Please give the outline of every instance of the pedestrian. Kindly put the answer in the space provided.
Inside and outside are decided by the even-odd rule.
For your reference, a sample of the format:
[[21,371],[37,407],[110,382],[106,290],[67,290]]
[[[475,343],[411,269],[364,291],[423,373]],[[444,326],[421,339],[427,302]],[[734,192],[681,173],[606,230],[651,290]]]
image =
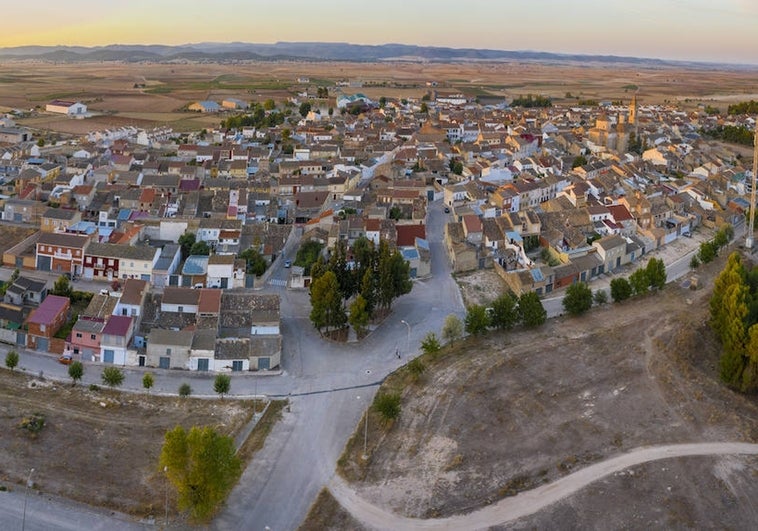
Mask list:
[[396,355],[399,360],[401,357],[400,352],[399,354],[399,349],[396,349]]

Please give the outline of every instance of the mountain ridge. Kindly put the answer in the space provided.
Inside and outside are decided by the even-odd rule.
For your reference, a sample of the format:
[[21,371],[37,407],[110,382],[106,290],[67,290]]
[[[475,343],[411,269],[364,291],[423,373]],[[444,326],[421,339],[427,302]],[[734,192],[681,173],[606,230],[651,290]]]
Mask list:
[[394,43],[375,45],[355,44],[340,42],[291,42],[284,41],[269,44],[236,42],[205,42],[176,45],[150,44],[114,44],[90,47],[61,45],[53,46],[32,45],[0,48],[0,61],[31,60],[69,63],[84,62],[146,62],[199,61],[211,62],[292,60],[366,62],[409,60],[435,62],[493,61],[590,62],[604,64],[621,64],[658,67],[688,67],[712,69],[758,69],[758,65],[717,63],[702,61],[689,61],[600,54],[575,54],[522,50],[501,50],[481,48],[462,48],[414,45]]

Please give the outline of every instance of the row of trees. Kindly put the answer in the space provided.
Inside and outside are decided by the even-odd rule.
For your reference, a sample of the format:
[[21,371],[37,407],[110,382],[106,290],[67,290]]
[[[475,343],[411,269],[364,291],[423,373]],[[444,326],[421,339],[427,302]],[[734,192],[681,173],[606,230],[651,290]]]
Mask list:
[[690,267],[693,269],[697,268],[701,263],[709,263],[715,259],[722,248],[726,247],[734,236],[734,230],[732,226],[727,224],[718,230],[713,239],[701,243],[697,253],[693,256],[690,262]]
[[710,304],[711,326],[718,336],[723,347],[719,365],[720,378],[729,386],[742,392],[756,392],[758,388],[758,267],[747,271],[738,252],[734,252],[729,257],[725,267],[715,281]]
[[752,146],[754,141],[753,138],[753,131],[743,126],[719,125],[708,129],[701,128],[699,132],[704,136],[711,138],[744,145]]
[[620,302],[629,298],[635,295],[640,295],[646,293],[650,290],[660,290],[665,287],[667,275],[665,265],[662,259],[651,258],[646,267],[637,269],[630,275],[628,279],[622,277],[613,279],[610,284],[610,289],[611,297],[614,302]]
[[[510,292],[506,292],[493,301],[491,307],[487,308],[481,305],[473,305],[469,306],[463,323],[466,333],[474,335],[482,334],[489,329],[509,330],[520,324],[526,327],[536,327],[542,325],[546,321],[547,313],[538,295],[533,292],[524,293],[519,298]],[[450,342],[458,337],[454,333],[458,329],[447,320],[443,332],[443,337]]]
[[552,107],[552,100],[548,97],[537,95],[528,94],[527,96],[520,96],[514,99],[511,103],[512,107],[541,108],[548,107]]
[[745,114],[758,114],[758,102],[753,100],[748,101],[750,102],[742,102],[728,106],[728,115]]
[[250,110],[246,114],[242,114],[230,117],[221,122],[221,126],[228,129],[239,129],[243,127],[253,127],[257,128],[270,127],[275,127],[284,123],[286,118],[286,113],[275,111],[267,111],[263,106],[257,103],[253,103]]
[[[378,311],[389,312],[392,302],[398,297],[411,291],[410,266],[397,249],[391,250],[388,243],[383,239],[377,248],[371,240],[361,236],[354,244],[350,258],[345,242],[339,242],[334,248],[328,261],[321,256],[311,266],[312,283],[310,289],[311,308],[310,320],[320,332],[343,328],[348,320],[359,335],[364,332],[369,321]],[[355,297],[349,308],[350,316],[346,314],[346,302]]]

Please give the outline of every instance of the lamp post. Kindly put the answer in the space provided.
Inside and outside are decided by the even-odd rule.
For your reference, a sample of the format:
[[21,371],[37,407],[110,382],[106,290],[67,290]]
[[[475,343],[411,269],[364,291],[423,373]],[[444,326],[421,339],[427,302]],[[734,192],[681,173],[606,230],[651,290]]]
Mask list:
[[168,467],[164,466],[163,470],[166,475],[165,498],[165,512],[164,527],[166,527],[167,529],[168,523],[168,478],[167,473]]
[[[365,414],[364,435],[364,441],[362,459],[365,460],[368,458],[367,451],[367,441],[368,425],[368,421],[369,409],[367,406]],[[357,399],[360,400],[361,396],[357,396]]]
[[407,354],[410,354],[410,339],[411,327],[409,323],[404,320],[400,320],[402,324],[406,325],[407,329],[407,343],[406,348]]
[[32,483],[31,479],[32,475],[36,470],[32,467],[27,478],[26,487],[24,501],[23,509],[22,524],[22,531],[24,531],[25,527],[25,521],[27,504],[28,494],[29,489]]

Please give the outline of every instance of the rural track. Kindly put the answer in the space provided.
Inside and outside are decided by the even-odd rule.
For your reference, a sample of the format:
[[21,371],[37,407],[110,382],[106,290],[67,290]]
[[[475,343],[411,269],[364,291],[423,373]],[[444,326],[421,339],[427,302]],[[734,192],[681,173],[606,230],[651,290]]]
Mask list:
[[624,454],[596,463],[550,483],[505,499],[471,513],[436,519],[421,519],[399,516],[364,499],[340,477],[335,474],[327,487],[339,504],[356,519],[371,529],[416,530],[434,530],[483,529],[504,524],[535,513],[579,491],[593,482],[630,467],[657,460],[691,456],[737,455],[758,455],[758,444],[731,442],[701,443],[676,444],[641,447]]

